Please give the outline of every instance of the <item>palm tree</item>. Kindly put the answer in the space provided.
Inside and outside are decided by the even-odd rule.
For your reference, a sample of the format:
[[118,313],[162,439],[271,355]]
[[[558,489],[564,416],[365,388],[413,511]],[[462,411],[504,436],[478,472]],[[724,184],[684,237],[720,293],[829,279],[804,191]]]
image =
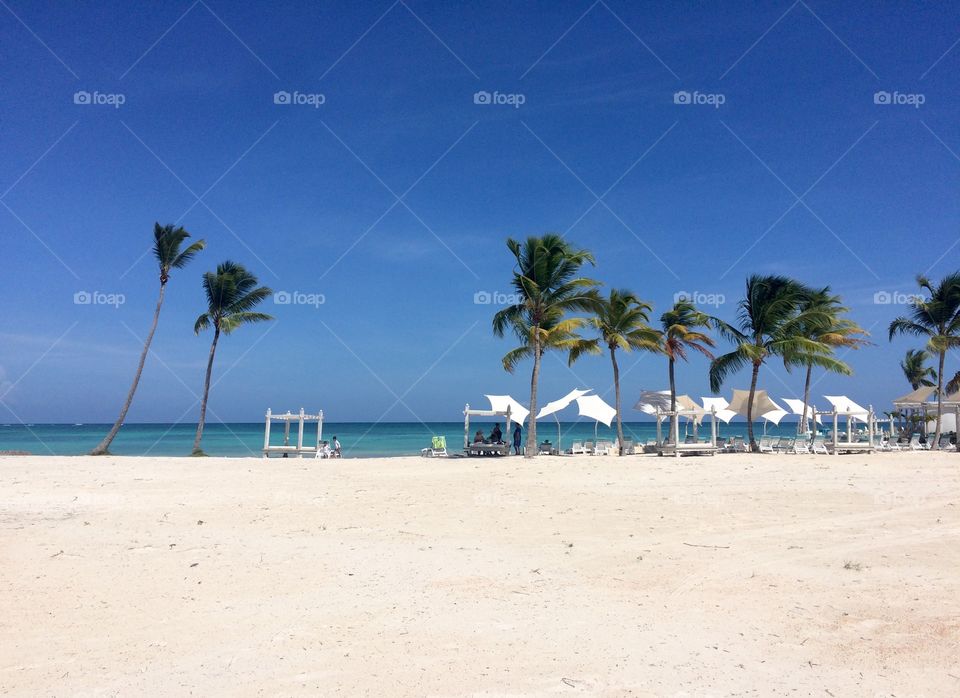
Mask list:
[[716,319],[698,310],[692,302],[684,299],[676,300],[672,308],[661,315],[662,336],[662,351],[668,358],[669,385],[671,398],[670,409],[674,413],[671,418],[671,436],[677,432],[675,364],[677,360],[687,361],[688,350],[692,349],[713,360],[714,356],[709,349],[715,347],[715,341],[706,333],[698,331],[697,328],[707,328],[718,323]]
[[[806,338],[822,345],[817,353],[827,356],[832,355],[837,348],[844,347],[851,349],[857,349],[870,343],[864,338],[868,333],[852,320],[841,316],[850,310],[842,305],[840,297],[831,294],[829,286],[818,290],[813,291],[802,305],[801,310],[815,309],[816,314],[800,327],[800,333]],[[814,363],[802,354],[798,362],[806,368],[803,398],[803,409],[801,419],[798,423],[798,433],[806,432],[808,426],[807,411],[810,400],[811,377]],[[826,366],[827,370],[843,375],[852,375],[852,370],[848,364],[838,359],[833,363]],[[790,369],[790,361],[786,367]]]
[[922,387],[932,387],[936,385],[936,371],[931,367],[925,365],[929,355],[925,350],[908,349],[900,365],[905,377],[914,391]]
[[606,344],[612,362],[616,403],[616,416],[619,455],[623,455],[624,438],[622,425],[621,408],[620,376],[616,353],[618,348],[628,352],[634,349],[655,352],[660,352],[660,333],[649,326],[649,313],[652,309],[651,305],[638,299],[632,292],[621,289],[611,289],[607,298],[598,298],[593,315],[586,321],[601,334],[599,338],[579,341],[570,351],[569,360],[571,364],[585,353],[601,353],[600,343]]
[[809,362],[832,371],[838,363],[819,342],[806,338],[800,331],[812,323],[824,323],[825,317],[822,309],[808,306],[811,290],[794,280],[781,276],[767,276],[753,275],[747,279],[745,298],[739,301],[737,327],[718,321],[718,330],[735,345],[734,350],[713,360],[710,367],[710,388],[716,394],[728,375],[748,365],[752,370],[747,409],[748,435],[753,451],[758,450],[753,431],[753,406],[760,367],[772,356],[782,357],[786,365],[805,365]]
[[213,325],[214,333],[207,365],[197,430],[193,447],[193,455],[203,455],[200,446],[204,424],[214,358],[220,334],[228,335],[242,325],[271,320],[272,316],[251,310],[272,294],[272,289],[258,285],[258,279],[241,265],[230,261],[225,261],[217,266],[216,272],[206,272],[203,276],[203,286],[207,302],[207,311],[197,318],[194,329],[196,335]]
[[542,237],[528,237],[524,243],[509,238],[506,245],[517,261],[512,280],[517,302],[497,312],[492,321],[494,335],[501,338],[509,327],[522,344],[503,357],[504,369],[512,373],[520,360],[529,357],[533,359],[530,401],[530,416],[525,454],[529,458],[536,455],[536,431],[537,389],[543,353],[549,349],[571,350],[579,339],[575,333],[586,322],[581,318],[565,318],[570,311],[591,311],[597,306],[596,281],[578,276],[585,263],[595,264],[594,257],[589,251],[575,248],[558,235],[549,232]]
[[124,422],[138,386],[153,337],[157,327],[166,289],[172,269],[181,269],[192,260],[195,255],[205,247],[205,241],[201,239],[183,250],[179,248],[190,235],[184,228],[171,225],[162,226],[156,221],[154,228],[154,239],[153,254],[158,264],[160,285],[159,293],[152,324],[145,340],[133,381],[119,415],[113,426],[101,442],[91,451],[91,455],[104,455],[109,453],[109,448]]
[[943,390],[944,386],[944,366],[946,354],[949,349],[960,346],[960,272],[955,272],[942,279],[939,284],[934,284],[926,276],[920,275],[916,279],[921,290],[930,294],[928,299],[916,298],[910,302],[910,316],[902,316],[893,320],[889,327],[889,337],[891,341],[897,334],[910,334],[915,336],[928,338],[926,351],[939,356],[939,366],[937,372],[937,425],[932,448],[938,448],[941,431]]

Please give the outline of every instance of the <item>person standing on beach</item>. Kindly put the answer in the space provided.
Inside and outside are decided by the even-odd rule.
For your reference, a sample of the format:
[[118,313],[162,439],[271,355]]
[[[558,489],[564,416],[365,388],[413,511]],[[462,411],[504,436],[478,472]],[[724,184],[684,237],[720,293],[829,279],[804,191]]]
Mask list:
[[335,437],[334,435],[332,443],[334,456],[338,458],[342,456],[342,447],[336,435]]
[[513,433],[513,444],[515,455],[520,455],[521,451],[522,431],[521,424],[518,422]]

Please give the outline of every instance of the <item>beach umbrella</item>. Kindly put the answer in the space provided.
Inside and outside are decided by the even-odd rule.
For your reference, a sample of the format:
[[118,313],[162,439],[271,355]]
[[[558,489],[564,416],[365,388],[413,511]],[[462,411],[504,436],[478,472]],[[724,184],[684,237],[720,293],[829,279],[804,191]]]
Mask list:
[[540,409],[536,417],[538,420],[549,415],[553,414],[557,424],[558,434],[557,451],[561,451],[561,428],[557,413],[567,407],[575,400],[591,392],[591,389],[574,389],[560,399],[549,402]]
[[602,422],[608,427],[610,427],[612,420],[617,413],[616,409],[604,402],[602,398],[596,395],[587,395],[576,398],[579,414],[581,416],[585,416],[595,420],[595,440],[597,436],[597,423]]
[[529,410],[509,395],[484,395],[489,400],[491,407],[491,411],[502,412],[506,412],[509,408],[512,421],[523,423],[529,414]]

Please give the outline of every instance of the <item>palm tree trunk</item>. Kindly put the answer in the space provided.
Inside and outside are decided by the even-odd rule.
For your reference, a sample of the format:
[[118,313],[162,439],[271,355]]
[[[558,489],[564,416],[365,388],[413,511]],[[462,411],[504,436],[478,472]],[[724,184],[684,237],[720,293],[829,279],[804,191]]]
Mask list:
[[144,343],[134,379],[116,422],[101,442],[91,451],[90,455],[106,455],[112,442],[117,435],[124,422],[138,386],[153,337],[157,328],[165,291],[165,283],[161,282],[159,293],[152,324]]
[[808,429],[808,422],[807,415],[811,382],[812,368],[812,364],[808,364],[806,374],[803,401],[803,412],[801,421],[799,426],[798,433],[805,433]]
[[525,451],[525,458],[533,458],[537,452],[536,419],[535,420],[537,405],[537,390],[540,370],[541,358],[541,354],[539,342],[535,341],[534,346],[534,363],[531,381],[530,404],[530,413],[528,417],[527,441]]
[[748,435],[751,451],[758,452],[759,450],[754,438],[753,421],[753,406],[760,364],[754,361],[752,372],[751,383],[748,399],[747,413],[748,425]]
[[670,407],[672,413],[670,423],[670,437],[668,440],[672,439],[674,434],[679,434],[676,423],[679,417],[676,414],[676,398],[675,375],[675,361],[672,355],[669,359],[669,384],[671,400]]
[[613,369],[615,388],[617,430],[618,442],[618,455],[622,457],[624,448],[624,440],[621,413],[621,397],[620,386],[619,369],[615,354],[615,347],[610,347],[610,353]]
[[939,352],[939,369],[937,379],[937,424],[934,438],[934,442],[931,446],[931,449],[938,449],[941,432],[942,412],[943,384],[943,375],[945,359],[945,351]]
[[215,353],[220,333],[219,327],[216,327],[208,358],[208,363],[206,371],[205,379],[197,430],[193,447],[193,454],[201,453],[200,449],[200,445],[205,422],[205,417],[213,365]]

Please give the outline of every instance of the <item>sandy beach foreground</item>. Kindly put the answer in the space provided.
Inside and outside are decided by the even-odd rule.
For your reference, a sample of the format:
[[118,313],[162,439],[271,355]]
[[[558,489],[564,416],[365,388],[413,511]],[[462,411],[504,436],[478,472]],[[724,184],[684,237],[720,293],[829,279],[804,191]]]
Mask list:
[[960,454],[904,454],[867,456],[728,456],[674,459],[641,456],[617,458],[308,460],[12,457],[0,459],[0,690],[11,695],[449,695],[670,695],[957,696],[960,690]]

